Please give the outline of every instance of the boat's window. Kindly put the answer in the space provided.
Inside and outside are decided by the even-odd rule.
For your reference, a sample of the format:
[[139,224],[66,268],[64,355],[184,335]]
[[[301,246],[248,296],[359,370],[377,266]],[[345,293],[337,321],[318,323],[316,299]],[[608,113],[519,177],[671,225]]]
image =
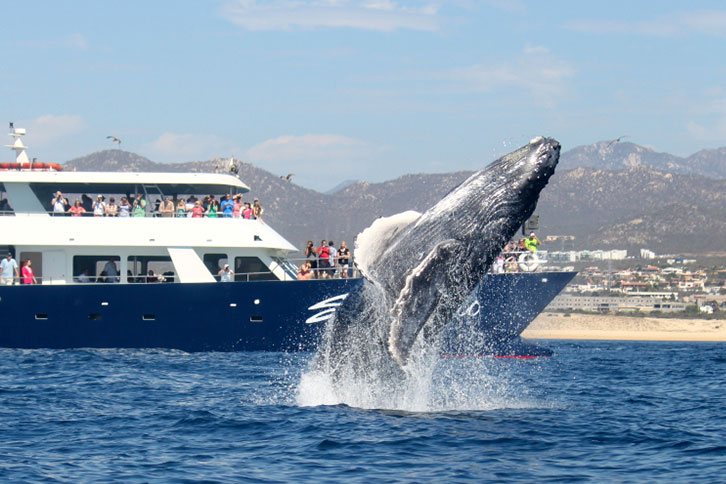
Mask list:
[[235,281],[275,280],[278,279],[270,271],[268,267],[257,257],[236,257],[234,270],[235,274]]
[[[143,283],[150,282],[174,282],[175,278],[174,266],[169,256],[144,256],[139,255],[135,256],[129,256],[127,260],[127,278],[129,282]],[[153,275],[150,275],[149,271],[153,271]]]
[[214,253],[210,253],[208,254],[204,254],[203,259],[204,264],[215,278],[215,279],[219,280],[219,271],[223,268],[225,264],[228,264],[228,259],[226,254]]
[[18,261],[17,261],[20,268],[24,263],[24,261],[29,260],[31,261],[31,267],[34,275],[38,283],[42,282],[42,252],[20,252],[20,257]]
[[90,282],[109,283],[115,283],[120,281],[119,272],[119,265],[120,257],[117,255],[82,255],[73,257],[73,271],[74,281],[82,283]]

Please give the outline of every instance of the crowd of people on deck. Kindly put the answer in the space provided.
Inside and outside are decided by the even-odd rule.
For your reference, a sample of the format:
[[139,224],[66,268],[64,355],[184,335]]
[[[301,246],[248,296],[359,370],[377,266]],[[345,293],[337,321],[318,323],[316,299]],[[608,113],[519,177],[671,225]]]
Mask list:
[[298,280],[338,278],[346,279],[352,277],[352,258],[351,253],[345,241],[341,242],[339,248],[336,249],[334,240],[322,240],[319,246],[316,248],[312,240],[309,240],[304,251],[305,261],[300,267],[298,273]]
[[65,196],[58,190],[51,201],[51,209],[54,216],[71,216],[78,217],[83,216],[106,217],[160,217],[193,218],[239,218],[261,220],[264,210],[259,200],[255,198],[252,203],[248,202],[243,202],[241,194],[226,194],[218,201],[214,195],[205,196],[201,200],[194,196],[186,198],[180,198],[175,195],[158,198],[154,201],[153,206],[149,206],[144,194],[121,196],[117,204],[115,197],[110,197],[107,202],[105,195],[98,195],[94,202],[88,195],[84,194],[71,205]]
[[536,254],[541,242],[533,231],[527,238],[520,238],[517,242],[511,241],[503,248],[501,253],[494,262],[492,266],[492,272],[496,273],[513,272],[519,272],[520,268],[520,258],[526,254]]

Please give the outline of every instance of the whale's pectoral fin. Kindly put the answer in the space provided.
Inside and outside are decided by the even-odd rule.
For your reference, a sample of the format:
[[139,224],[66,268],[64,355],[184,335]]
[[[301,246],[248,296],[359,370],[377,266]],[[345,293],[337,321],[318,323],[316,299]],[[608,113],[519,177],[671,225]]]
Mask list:
[[446,307],[444,298],[451,297],[452,287],[459,282],[452,279],[458,271],[451,270],[453,265],[465,263],[465,244],[455,240],[445,240],[437,245],[411,273],[406,279],[405,285],[390,312],[392,318],[388,343],[390,353],[402,366],[405,362],[412,345],[427,322],[438,319],[434,312]]

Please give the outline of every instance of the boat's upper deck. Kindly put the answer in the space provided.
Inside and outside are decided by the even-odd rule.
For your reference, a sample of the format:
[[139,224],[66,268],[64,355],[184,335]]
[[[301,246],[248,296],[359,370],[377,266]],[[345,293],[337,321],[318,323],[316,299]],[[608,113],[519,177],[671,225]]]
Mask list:
[[[226,174],[200,173],[161,173],[105,172],[9,171],[0,171],[0,192],[10,192],[13,185],[24,185],[29,187],[44,204],[50,201],[54,193],[58,191],[74,194],[101,194],[105,195],[135,193],[164,196],[205,194],[210,195],[218,195],[244,193],[249,192],[249,187],[237,178]],[[14,208],[20,211],[20,206]]]

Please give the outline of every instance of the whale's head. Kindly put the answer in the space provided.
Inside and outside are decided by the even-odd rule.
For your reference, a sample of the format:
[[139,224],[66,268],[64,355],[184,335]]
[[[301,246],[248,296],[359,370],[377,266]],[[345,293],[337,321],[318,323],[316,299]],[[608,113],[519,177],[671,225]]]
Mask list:
[[502,194],[505,200],[511,203],[529,203],[531,197],[538,197],[540,191],[546,185],[558,162],[561,147],[558,141],[540,136],[531,140],[528,144],[513,152],[506,155],[487,166],[482,172],[492,178],[496,178],[502,182]]
[[[498,252],[515,233],[526,219],[530,217],[535,208],[541,191],[554,173],[559,158],[561,146],[559,142],[552,138],[538,137],[533,139],[526,145],[502,157],[475,174],[462,185],[471,184],[469,192],[478,192],[473,198],[482,210],[477,215],[479,228],[487,227],[483,235],[496,240],[495,246],[499,245],[494,252]],[[489,257],[496,254],[490,252]]]

